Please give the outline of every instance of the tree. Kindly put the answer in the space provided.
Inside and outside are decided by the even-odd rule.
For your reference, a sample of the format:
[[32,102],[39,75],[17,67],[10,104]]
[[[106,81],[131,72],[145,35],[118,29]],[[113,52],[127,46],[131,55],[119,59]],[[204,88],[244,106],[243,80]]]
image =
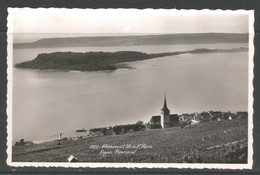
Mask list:
[[145,124],[146,129],[151,129],[151,123],[149,122]]
[[138,125],[143,125],[145,123],[143,121],[139,121],[135,123]]
[[106,134],[107,129],[105,128],[101,128],[101,132],[103,135],[107,135]]
[[21,143],[17,142],[16,141],[15,146],[19,146],[20,144]]
[[20,144],[24,144],[24,139],[20,139]]
[[118,125],[113,127],[113,132],[114,130],[115,134],[120,134],[122,128],[120,128],[122,127]]

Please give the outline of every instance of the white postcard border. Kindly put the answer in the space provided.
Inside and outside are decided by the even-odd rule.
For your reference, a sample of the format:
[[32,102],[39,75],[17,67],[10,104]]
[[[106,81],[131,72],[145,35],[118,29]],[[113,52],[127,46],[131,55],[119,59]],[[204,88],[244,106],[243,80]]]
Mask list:
[[[203,169],[252,169],[253,163],[253,69],[254,65],[253,61],[254,53],[254,46],[253,42],[254,36],[254,30],[253,26],[254,22],[254,10],[211,10],[207,9],[201,10],[185,10],[169,9],[175,12],[180,12],[191,13],[199,11],[203,13],[210,13],[214,12],[219,13],[244,14],[249,14],[249,61],[248,68],[249,66],[248,91],[248,115],[249,113],[248,122],[248,164],[228,164],[206,163],[191,163],[193,164],[185,163],[90,163],[86,162],[82,163],[67,163],[45,162],[12,162],[12,103],[13,95],[12,97],[13,77],[13,59],[13,15],[12,10],[15,8],[8,8],[8,18],[7,47],[7,78],[8,82],[7,87],[7,146],[7,165],[14,167],[55,167],[78,168],[80,167],[85,168],[87,167],[92,168],[180,168]],[[143,9],[149,11],[156,10],[154,9]],[[166,10],[164,9],[156,9],[158,10]],[[124,9],[116,9],[119,10],[126,10]],[[135,9],[127,9],[130,10],[137,10]],[[112,8],[107,10],[113,10]]]

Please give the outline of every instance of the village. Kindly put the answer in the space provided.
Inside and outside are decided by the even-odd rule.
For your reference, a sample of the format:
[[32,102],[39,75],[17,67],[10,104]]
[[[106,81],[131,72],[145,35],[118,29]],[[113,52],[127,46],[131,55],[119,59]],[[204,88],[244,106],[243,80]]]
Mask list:
[[[248,113],[244,111],[234,113],[230,112],[212,111],[205,111],[198,113],[199,112],[193,113],[189,113],[191,114],[185,113],[180,115],[176,114],[170,114],[170,111],[167,106],[167,100],[165,95],[163,107],[161,110],[161,115],[152,116],[150,121],[145,123],[143,121],[139,121],[134,124],[121,125],[117,125],[108,127],[95,128],[89,129],[80,129],[75,131],[78,133],[86,133],[84,136],[74,137],[70,139],[79,139],[98,136],[111,135],[115,135],[147,130],[154,129],[160,129],[174,127],[180,127],[182,128],[201,123],[215,121],[229,120],[238,119],[244,119],[248,117]],[[62,139],[67,139],[66,137]]]
[[176,114],[170,114],[170,111],[167,106],[166,94],[165,97],[163,107],[161,110],[161,115],[158,115],[152,116],[150,121],[146,123],[139,121],[137,123],[133,124],[123,125],[119,125],[107,127],[88,129],[90,130],[86,129],[76,130],[76,132],[85,132],[89,134],[86,136],[91,136],[96,135],[96,136],[121,134],[152,129],[158,129],[174,127],[181,127],[181,128],[200,123],[214,121],[229,120],[247,118],[248,114],[247,112],[243,111],[242,111],[235,113],[230,112],[212,111],[205,111],[198,113],[199,112],[189,114],[185,113],[180,115]]

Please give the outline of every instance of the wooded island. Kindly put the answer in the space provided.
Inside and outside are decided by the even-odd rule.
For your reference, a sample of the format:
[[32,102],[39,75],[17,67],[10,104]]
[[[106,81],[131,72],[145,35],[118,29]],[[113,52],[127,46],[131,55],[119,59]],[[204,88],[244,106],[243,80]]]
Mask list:
[[218,52],[222,53],[225,52],[229,52],[248,51],[248,48],[237,48],[235,49],[197,49],[186,51],[181,51],[160,53],[150,54],[134,51],[129,51],[107,52],[87,52],[83,53],[77,52],[65,52],[43,53],[38,55],[35,59],[16,64],[15,67],[20,68],[43,69],[52,69],[65,70],[86,71],[97,71],[114,70],[118,69],[116,64],[124,62],[136,61],[149,59],[173,55],[177,55],[187,53],[193,54],[200,53],[205,53]]

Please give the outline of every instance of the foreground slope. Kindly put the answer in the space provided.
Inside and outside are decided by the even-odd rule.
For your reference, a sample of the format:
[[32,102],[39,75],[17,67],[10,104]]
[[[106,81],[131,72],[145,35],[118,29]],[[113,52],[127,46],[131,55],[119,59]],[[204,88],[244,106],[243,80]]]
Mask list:
[[246,163],[247,159],[247,119],[236,119],[234,120],[216,121],[197,124],[186,127],[182,129],[179,127],[164,129],[149,130],[118,135],[113,135],[74,140],[69,140],[61,141],[59,145],[57,141],[49,142],[37,145],[25,146],[17,146],[13,147],[13,161],[21,161],[26,162],[30,161],[35,162],[67,162],[67,158],[71,155],[76,156],[80,162],[139,162],[168,163],[166,162],[176,163],[187,162],[192,163],[196,162],[215,163]]

